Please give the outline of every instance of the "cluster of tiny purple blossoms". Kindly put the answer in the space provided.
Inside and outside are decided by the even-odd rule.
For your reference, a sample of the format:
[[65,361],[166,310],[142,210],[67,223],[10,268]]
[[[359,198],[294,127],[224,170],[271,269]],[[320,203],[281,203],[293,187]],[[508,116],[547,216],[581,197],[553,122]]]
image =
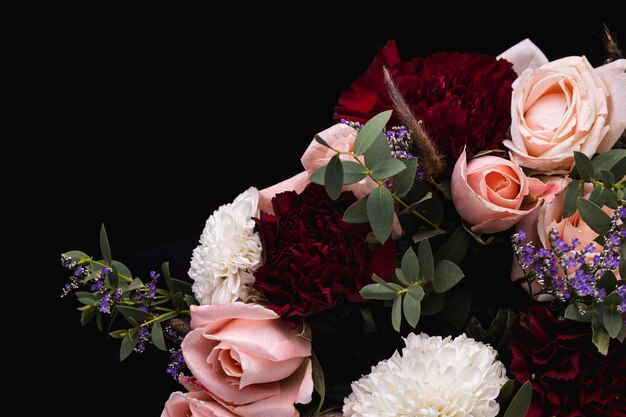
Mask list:
[[[612,214],[610,230],[604,238],[603,249],[597,254],[594,244],[590,243],[583,247],[577,238],[568,243],[562,239],[555,228],[549,232],[550,248],[541,248],[536,250],[532,243],[523,243],[527,236],[522,229],[512,236],[513,247],[520,266],[525,272],[529,285],[536,282],[544,286],[540,293],[552,295],[564,302],[568,302],[582,298],[592,298],[599,302],[603,301],[607,295],[606,290],[598,286],[599,279],[605,274],[617,270],[622,256],[621,245],[626,238],[626,229],[619,227],[626,218],[626,206],[621,206]],[[616,307],[620,313],[626,313],[626,285],[618,285],[616,291],[622,298],[621,305]]]

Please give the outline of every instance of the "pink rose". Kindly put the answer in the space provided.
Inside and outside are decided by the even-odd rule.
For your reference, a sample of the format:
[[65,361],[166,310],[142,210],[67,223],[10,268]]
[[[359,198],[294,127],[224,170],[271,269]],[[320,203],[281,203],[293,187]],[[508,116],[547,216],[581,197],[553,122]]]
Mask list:
[[[560,59],[543,65],[538,68],[525,70],[513,84],[511,140],[504,140],[504,145],[512,152],[512,157],[520,166],[547,171],[567,171],[573,165],[573,151],[579,151],[591,158],[597,152],[604,152],[614,145],[626,127],[626,60],[621,59],[594,70],[585,57],[573,56]],[[536,55],[529,62],[528,53],[523,60],[529,64],[543,61]],[[523,45],[522,49],[537,49],[529,42]]]
[[237,415],[232,413],[215,401],[204,391],[196,391],[187,393],[177,392],[172,393],[165,405],[161,417],[237,417]]
[[311,343],[297,334],[297,330],[290,329],[276,313],[260,305],[235,302],[224,305],[191,306],[192,330],[185,338],[181,346],[185,361],[192,374],[211,397],[236,416],[273,417],[291,417],[299,415],[293,403],[310,403],[313,387],[311,361]]
[[560,189],[554,184],[545,184],[538,179],[527,177],[519,165],[512,161],[500,157],[488,155],[475,158],[467,162],[465,149],[455,164],[451,182],[452,200],[459,215],[472,226],[471,231],[479,233],[493,233],[505,230],[511,227],[522,218],[537,208],[544,199],[551,200]]

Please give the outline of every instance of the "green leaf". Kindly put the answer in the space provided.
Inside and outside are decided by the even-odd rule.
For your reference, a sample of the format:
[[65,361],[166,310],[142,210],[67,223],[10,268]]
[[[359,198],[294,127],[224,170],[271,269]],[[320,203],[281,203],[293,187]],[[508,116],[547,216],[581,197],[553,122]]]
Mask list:
[[431,293],[422,301],[421,305],[422,311],[422,315],[427,316],[433,315],[439,313],[444,307],[446,303],[446,299],[443,295],[435,293]]
[[442,229],[423,229],[412,235],[412,239],[414,243],[417,243],[425,240],[435,236],[441,235],[446,233],[446,231]]
[[417,158],[409,158],[403,162],[406,168],[406,169],[395,175],[393,182],[393,189],[396,194],[400,197],[404,197],[411,189],[414,183],[416,174],[417,167],[418,163]]
[[533,390],[530,381],[526,381],[518,391],[505,412],[504,417],[525,417],[527,412],[530,407],[532,398],[532,394]]
[[165,282],[170,292],[176,292],[176,290],[173,284],[172,279],[170,272],[169,266],[169,262],[164,262],[161,266],[162,275]]
[[124,361],[133,351],[138,341],[139,338],[133,337],[129,334],[122,339],[120,350],[120,361]]
[[624,256],[626,253],[626,251],[622,251],[622,256],[620,260],[619,267],[619,272],[621,277],[625,277],[626,280],[626,259]]
[[152,327],[151,336],[152,343],[159,349],[163,351],[167,351],[167,347],[165,341],[162,328],[159,322],[155,322]]
[[79,297],[81,298],[77,298],[77,301],[85,305],[94,306],[99,305],[100,299],[96,299],[89,297]]
[[365,163],[367,167],[372,167],[382,160],[391,159],[392,157],[387,139],[384,133],[381,132],[372,145],[365,153],[364,156]]
[[357,163],[352,161],[341,161],[343,169],[343,185],[348,185],[356,183],[364,179],[367,175],[364,167]]
[[120,283],[119,281],[119,277],[118,272],[116,268],[112,267],[111,269],[112,269],[110,273],[106,275],[106,279],[111,286],[115,288],[118,288]]
[[370,195],[368,195],[363,198],[357,201],[347,208],[343,216],[343,221],[350,223],[363,223],[368,222],[367,207],[367,201]]
[[135,278],[129,285],[126,289],[126,291],[132,291],[140,288],[144,286],[143,282],[138,278]]
[[612,173],[616,181],[616,183],[619,183],[623,182],[626,177],[626,157],[620,159],[617,163],[610,168],[610,172]]
[[313,183],[324,186],[324,180],[326,169],[326,165],[324,165],[320,167],[311,175],[310,180]]
[[623,325],[623,321],[619,312],[615,310],[606,309],[603,314],[603,318],[604,326],[606,330],[611,338],[616,338],[620,331]]
[[120,339],[124,337],[128,334],[128,330],[124,329],[119,330],[110,332],[109,331],[109,336],[110,336],[116,339]]
[[311,355],[312,372],[312,376],[314,387],[320,398],[319,404],[315,412],[314,417],[318,417],[323,404],[325,399],[325,379],[323,369],[316,356],[313,351]]
[[[421,300],[415,292],[407,292],[404,297],[403,306],[404,314],[405,318],[411,327],[415,328],[419,320],[421,313]],[[413,288],[422,288],[413,286]],[[423,297],[423,289],[422,291],[422,299]]]
[[464,258],[470,243],[470,237],[463,227],[459,226],[439,249],[436,253],[435,258],[436,262],[446,259],[458,265]]
[[330,198],[334,200],[338,198],[341,193],[341,191],[343,184],[343,167],[339,158],[339,155],[334,155],[330,160],[326,168],[324,179],[324,184],[326,191]]
[[620,305],[623,301],[621,296],[615,291],[613,291],[606,296],[603,301],[603,304],[607,306],[611,309],[613,309]]
[[184,281],[174,278],[169,277],[173,286],[174,290],[173,292],[181,292],[184,294],[193,296],[192,284],[188,281]]
[[433,280],[435,268],[434,267],[434,260],[430,244],[428,240],[423,240],[418,247],[418,256],[420,267],[422,277],[427,281]]
[[122,306],[118,305],[116,308],[123,316],[127,318],[131,317],[139,322],[149,321],[153,319],[153,316],[147,312],[134,307]]
[[611,218],[599,207],[593,203],[582,198],[578,198],[577,203],[578,209],[583,220],[592,230],[602,236],[607,234],[610,229]]
[[428,192],[419,200],[413,203],[401,211],[400,214],[411,214],[411,212],[415,210],[421,205],[428,200],[432,198],[433,198],[433,196],[432,192]]
[[83,326],[87,324],[93,320],[95,318],[97,309],[92,306],[84,306],[88,308],[83,311],[82,310],[80,321]]
[[617,279],[612,271],[606,271],[598,281],[597,284],[598,287],[604,289],[608,295],[609,294],[612,293],[615,289],[617,285]]
[[171,301],[172,299],[172,303],[177,310],[184,310],[186,307],[186,303],[185,303],[183,294],[181,292],[177,292],[173,294],[172,293]]
[[90,258],[85,252],[74,250],[71,251],[65,252],[64,255],[70,257],[73,261],[77,263],[82,263],[80,262],[81,260],[84,262],[91,259]]
[[124,264],[118,261],[114,260],[110,263],[111,268],[112,268],[120,274],[125,276],[129,278],[132,278],[132,274],[128,267]]
[[375,274],[372,275],[372,280],[379,284],[392,290],[397,292],[403,289],[401,286],[392,282],[388,282],[386,281],[382,278]]
[[455,264],[447,260],[443,260],[437,264],[434,275],[433,286],[434,291],[438,293],[444,293],[457,284],[464,276],[462,270]]
[[402,296],[397,296],[394,300],[392,306],[392,313],[391,311],[392,319],[392,325],[394,329],[398,332],[400,332],[401,325],[402,311]]
[[590,322],[592,314],[582,314],[580,311],[581,307],[585,311],[587,307],[583,304],[576,303],[572,303],[567,306],[564,313],[564,317],[570,320],[582,322]]
[[605,170],[596,170],[593,177],[601,181],[605,186],[610,188],[611,187],[616,183],[616,178],[611,171]]
[[589,196],[588,200],[593,203],[600,207],[604,206],[604,196],[602,192],[604,188],[602,185],[598,185],[600,186],[595,186],[592,190],[591,194]]
[[191,305],[199,305],[199,302],[193,296],[186,294],[185,294],[184,298],[185,302],[187,305],[187,307],[191,307]]
[[617,209],[619,205],[616,191],[610,188],[608,188],[602,187],[601,194],[601,198],[604,204],[605,205],[613,209]]
[[371,177],[375,180],[381,180],[392,177],[406,169],[405,164],[401,161],[394,158],[390,158],[379,161],[372,169]]
[[104,224],[101,225],[99,244],[100,242],[100,249],[104,260],[106,265],[111,265],[112,257],[108,239],[106,231]]
[[576,213],[577,207],[577,201],[578,197],[583,197],[584,187],[584,181],[580,180],[572,180],[568,186],[565,192],[564,200],[563,205],[563,217],[566,218],[571,216]]
[[396,268],[395,271],[395,275],[396,277],[403,285],[408,286],[410,285],[410,281],[407,280],[402,271],[400,268]]
[[392,114],[392,110],[387,110],[376,115],[369,120],[360,130],[354,142],[354,153],[357,155],[362,155],[370,148],[377,138],[383,131]]
[[608,350],[610,339],[609,335],[600,321],[594,317],[591,322],[592,324],[592,331],[593,333],[592,340],[594,344],[597,348],[599,353],[606,356],[608,354]]
[[411,294],[411,296],[415,298],[419,301],[423,300],[425,296],[425,292],[423,287],[420,285],[415,285],[410,285],[407,289],[407,294]]
[[378,330],[374,318],[370,309],[371,308],[363,307],[360,310],[362,321],[362,328],[364,333],[369,334],[376,333]]
[[387,188],[383,187],[379,187],[371,192],[367,201],[367,212],[370,225],[374,234],[378,240],[382,243],[386,241],[390,234],[392,229],[394,212],[393,205],[393,200],[391,195]]
[[404,254],[402,258],[401,265],[402,274],[408,279],[409,283],[414,283],[419,279],[420,267],[418,257],[411,246]]
[[396,291],[377,283],[364,286],[359,292],[361,296],[365,299],[390,300],[394,299],[396,296]]
[[327,148],[332,149],[332,147],[320,136],[316,134],[314,138],[316,142],[320,143],[323,146]]
[[443,311],[443,315],[447,322],[457,329],[461,329],[466,323],[470,312],[472,299],[471,292],[463,288],[456,288],[447,295],[447,301],[446,306]]
[[619,178],[624,177],[616,174],[612,169],[619,162],[626,159],[626,149],[613,149],[606,152],[601,153],[593,158],[592,163],[595,170],[611,170],[615,176],[615,178]]
[[505,382],[505,384],[501,387],[500,392],[496,400],[501,407],[508,402],[513,394],[515,385],[513,380],[510,379]]
[[584,154],[580,152],[574,151],[575,168],[579,175],[581,179],[588,183],[592,181],[594,174],[594,168],[589,158]]

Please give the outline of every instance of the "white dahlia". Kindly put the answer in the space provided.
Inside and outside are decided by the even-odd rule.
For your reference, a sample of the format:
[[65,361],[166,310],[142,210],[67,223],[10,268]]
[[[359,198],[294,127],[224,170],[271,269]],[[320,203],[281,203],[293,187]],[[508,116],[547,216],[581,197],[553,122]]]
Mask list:
[[224,205],[218,208],[208,219],[200,239],[200,245],[193,252],[189,275],[194,282],[192,287],[197,300],[202,304],[227,304],[235,301],[246,293],[246,286],[254,282],[253,272],[261,265],[262,247],[258,234],[254,231],[255,223],[251,218],[258,216],[258,189],[251,187],[236,198],[233,203]]
[[430,337],[424,334],[416,335],[411,333],[404,340],[406,345],[401,355],[396,351],[390,359],[382,361],[372,368],[371,373],[352,383],[352,394],[344,400],[343,414],[347,417],[394,417],[398,416],[449,417],[495,417],[499,411],[499,406],[495,400],[507,379],[504,365],[496,359],[497,352],[489,346],[469,338],[464,334],[455,338]]

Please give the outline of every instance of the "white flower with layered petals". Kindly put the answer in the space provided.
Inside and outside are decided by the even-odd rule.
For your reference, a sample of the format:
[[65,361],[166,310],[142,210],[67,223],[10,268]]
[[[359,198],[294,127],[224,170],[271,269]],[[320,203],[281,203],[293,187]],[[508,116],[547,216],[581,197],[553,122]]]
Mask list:
[[200,245],[193,252],[189,275],[194,282],[192,287],[196,298],[201,304],[227,304],[235,301],[245,293],[246,287],[254,282],[253,272],[261,265],[262,247],[259,236],[255,231],[255,223],[252,217],[258,216],[258,189],[251,187],[236,198],[232,203],[221,206],[209,217],[200,239]]
[[502,386],[507,380],[505,367],[501,362],[496,360],[497,353],[493,348],[462,335],[455,338],[430,337],[424,334],[410,334],[404,339],[406,345],[401,355],[396,351],[390,359],[382,361],[372,368],[371,373],[352,383],[352,394],[344,400],[343,414],[347,417],[397,417],[404,416],[443,417],[495,417],[500,410],[496,399]]

